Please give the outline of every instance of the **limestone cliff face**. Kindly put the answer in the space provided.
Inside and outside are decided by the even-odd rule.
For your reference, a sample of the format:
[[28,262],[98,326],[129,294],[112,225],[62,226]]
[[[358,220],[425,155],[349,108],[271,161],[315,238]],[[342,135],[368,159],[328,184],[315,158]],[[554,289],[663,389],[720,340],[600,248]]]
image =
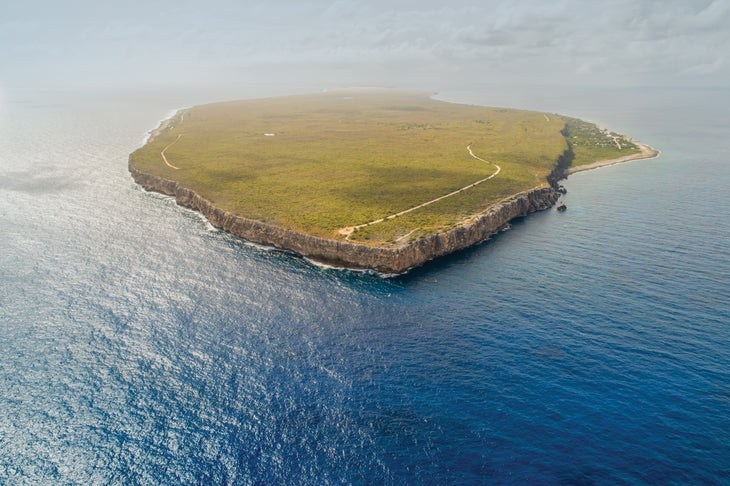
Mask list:
[[483,241],[507,225],[510,220],[553,206],[560,195],[556,190],[556,182],[563,176],[565,165],[570,161],[567,151],[559,160],[548,180],[550,185],[521,193],[491,207],[451,230],[422,238],[404,246],[395,248],[377,248],[351,242],[326,239],[289,230],[259,221],[242,217],[216,207],[210,202],[189,189],[182,187],[176,182],[141,172],[130,163],[129,169],[135,181],[145,189],[176,197],[177,204],[202,212],[214,227],[224,230],[252,242],[287,250],[320,262],[349,268],[370,269],[383,273],[399,274],[433,259],[468,247]]

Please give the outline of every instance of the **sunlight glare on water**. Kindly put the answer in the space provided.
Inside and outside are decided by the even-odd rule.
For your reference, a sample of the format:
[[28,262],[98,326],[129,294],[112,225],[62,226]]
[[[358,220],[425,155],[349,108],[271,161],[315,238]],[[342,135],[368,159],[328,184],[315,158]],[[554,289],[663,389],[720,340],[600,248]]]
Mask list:
[[[127,156],[162,115],[189,100],[135,102],[46,93],[0,102],[12,122],[1,129],[0,165],[0,483],[222,484],[447,483],[727,483],[730,469],[730,331],[727,319],[730,265],[727,149],[721,136],[727,129],[726,107],[720,101],[682,92],[669,96],[640,92],[612,96],[534,100],[537,107],[593,119],[663,149],[661,158],[570,176],[565,213],[545,211],[515,222],[488,242],[391,279],[318,267],[283,252],[253,246],[212,228],[195,213],[177,206],[171,198],[143,192],[127,173]],[[453,93],[454,98],[496,105],[485,93]],[[682,111],[686,124],[680,131],[667,115]]]

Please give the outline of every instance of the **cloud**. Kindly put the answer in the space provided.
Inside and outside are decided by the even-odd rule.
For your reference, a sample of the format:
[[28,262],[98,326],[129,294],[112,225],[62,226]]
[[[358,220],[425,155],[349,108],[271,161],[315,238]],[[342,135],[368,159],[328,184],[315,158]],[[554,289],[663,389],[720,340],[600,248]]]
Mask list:
[[[274,0],[260,3],[212,0],[205,3],[164,0],[152,3],[71,2],[72,8],[60,9],[49,1],[46,8],[13,6],[0,22],[0,55],[22,75],[61,74],[72,76],[75,71],[119,73],[148,73],[150,77],[230,75],[235,70],[265,81],[270,73],[261,67],[275,65],[300,70],[305,65],[326,67],[328,75],[359,65],[363,72],[379,72],[397,85],[399,79],[410,79],[413,71],[445,78],[447,74],[469,72],[506,82],[529,78],[558,82],[616,82],[630,84],[695,82],[728,84],[730,72],[724,58],[729,45],[730,2],[723,0],[688,2],[681,0],[620,0],[613,2],[565,0],[485,1],[453,0],[447,3],[430,0],[394,2],[345,0],[300,2],[292,0]],[[398,66],[408,66],[411,72],[398,71]]]
[[8,121],[7,119],[6,96],[2,81],[0,78],[0,134],[5,127]]
[[693,65],[687,68],[686,72],[691,74],[706,75],[711,75],[715,73],[719,72],[724,68],[725,64],[724,58],[720,57],[716,57],[712,62]]

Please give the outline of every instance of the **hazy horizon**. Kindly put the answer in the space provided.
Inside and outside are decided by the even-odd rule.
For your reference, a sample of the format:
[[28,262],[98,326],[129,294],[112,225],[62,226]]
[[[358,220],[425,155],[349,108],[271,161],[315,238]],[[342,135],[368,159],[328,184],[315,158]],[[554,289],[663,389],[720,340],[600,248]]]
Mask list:
[[237,86],[264,93],[295,92],[346,86],[390,86],[432,90],[526,86],[627,87],[724,87],[730,83],[730,68],[726,59],[729,41],[730,3],[726,0],[695,2],[622,1],[617,3],[564,1],[554,2],[455,1],[446,6],[439,2],[387,2],[326,1],[306,2],[281,1],[262,3],[219,1],[202,3],[166,1],[111,5],[88,2],[19,2],[6,5],[0,24],[0,94],[29,90],[133,89],[237,92]]

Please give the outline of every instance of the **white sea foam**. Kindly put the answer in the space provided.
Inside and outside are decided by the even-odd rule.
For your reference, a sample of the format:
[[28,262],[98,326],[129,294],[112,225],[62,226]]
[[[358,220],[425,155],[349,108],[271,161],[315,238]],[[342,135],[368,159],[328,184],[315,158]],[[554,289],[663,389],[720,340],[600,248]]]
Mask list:
[[220,230],[212,225],[206,216],[199,212],[191,209],[187,209],[193,212],[199,219],[203,221],[206,228],[206,231],[211,232],[219,232]]
[[[369,269],[352,268],[344,266],[338,266],[317,261],[307,257],[303,256],[301,257],[310,264],[314,266],[324,270],[328,270],[350,272],[358,273],[363,274],[376,275],[383,278],[390,278],[395,277],[403,274],[396,274],[379,272]],[[405,272],[406,274],[408,270]]]
[[175,116],[181,111],[187,109],[187,107],[181,107],[183,108],[178,108],[170,111],[162,118],[156,123],[154,127],[147,132],[142,142],[142,146],[148,143],[154,131],[159,128],[162,123],[169,120]]

